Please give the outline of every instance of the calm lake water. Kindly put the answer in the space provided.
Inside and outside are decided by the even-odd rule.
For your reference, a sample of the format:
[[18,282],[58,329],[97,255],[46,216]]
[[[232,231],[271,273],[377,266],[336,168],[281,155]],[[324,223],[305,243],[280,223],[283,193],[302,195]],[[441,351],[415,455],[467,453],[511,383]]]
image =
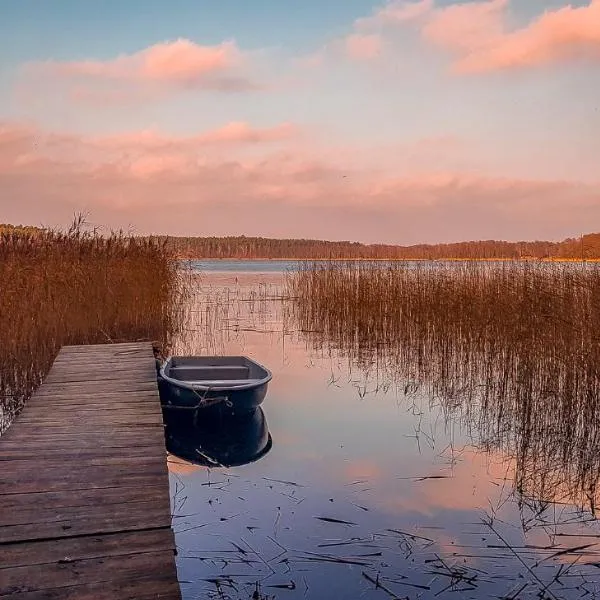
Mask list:
[[259,274],[263,273],[283,273],[287,271],[295,269],[299,263],[298,261],[280,260],[209,260],[201,261],[196,260],[192,261],[185,261],[183,264],[198,272],[228,272],[255,273]]
[[[484,432],[425,393],[406,395],[408,383],[385,383],[354,367],[334,348],[316,345],[307,331],[298,331],[285,300],[281,300],[282,273],[294,264],[277,261],[195,263],[202,275],[185,330],[175,352],[206,354],[245,354],[271,368],[273,377],[262,411],[230,432],[207,430],[171,440],[171,449],[195,462],[170,453],[169,464],[179,578],[185,599],[214,598],[579,598],[600,595],[600,529],[591,508],[571,505],[562,493],[558,504],[539,499],[520,472],[519,489],[513,484],[519,467],[513,455],[486,446]],[[233,467],[204,467],[207,456]]]

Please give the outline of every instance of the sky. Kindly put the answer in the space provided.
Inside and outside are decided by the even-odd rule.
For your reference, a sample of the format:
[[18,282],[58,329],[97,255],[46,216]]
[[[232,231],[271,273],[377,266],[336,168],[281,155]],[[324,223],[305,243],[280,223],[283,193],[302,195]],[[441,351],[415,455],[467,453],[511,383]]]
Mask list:
[[252,235],[409,244],[481,239],[564,239],[600,229],[600,0],[327,0],[169,0],[106,0],[99,2],[76,0],[0,0],[0,221],[56,227],[67,225],[75,213],[84,213],[89,223],[102,228],[175,235]]

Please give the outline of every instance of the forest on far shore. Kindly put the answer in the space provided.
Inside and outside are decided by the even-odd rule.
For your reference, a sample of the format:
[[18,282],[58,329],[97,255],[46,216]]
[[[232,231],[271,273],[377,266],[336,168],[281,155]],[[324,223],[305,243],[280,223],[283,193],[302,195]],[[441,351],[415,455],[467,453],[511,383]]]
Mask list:
[[[527,241],[513,242],[493,240],[471,241],[443,244],[422,244],[406,246],[383,244],[364,244],[357,242],[342,241],[338,242],[306,239],[281,239],[239,236],[219,237],[177,237],[157,236],[166,243],[177,257],[183,259],[409,259],[565,259],[581,260],[600,259],[600,233],[592,233],[576,238],[569,238],[559,242],[541,241]],[[27,226],[0,225],[0,234],[11,231],[34,235],[38,228]]]
[[373,244],[368,245],[355,242],[337,242],[303,239],[275,239],[256,237],[172,237],[167,240],[179,258],[187,259],[376,259],[579,259],[600,259],[600,232],[557,242],[542,241],[512,242],[491,240],[473,241],[445,244],[423,244],[408,246]]

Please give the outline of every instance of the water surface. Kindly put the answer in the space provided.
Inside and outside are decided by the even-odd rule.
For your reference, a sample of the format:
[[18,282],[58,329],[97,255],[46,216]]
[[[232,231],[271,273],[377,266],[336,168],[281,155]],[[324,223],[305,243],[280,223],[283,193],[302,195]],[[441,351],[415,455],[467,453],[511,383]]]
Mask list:
[[283,273],[295,269],[299,261],[269,259],[271,260],[238,260],[224,259],[222,260],[198,260],[184,261],[183,264],[198,272],[253,273]]
[[220,260],[221,269],[202,268],[201,288],[195,297],[187,327],[175,351],[189,353],[249,355],[272,369],[273,379],[260,416],[237,429],[244,443],[225,442],[217,462],[238,466],[219,467],[202,455],[214,453],[215,436],[189,432],[171,448],[189,460],[170,454],[169,462],[179,576],[184,598],[568,598],[593,597],[600,592],[600,531],[590,506],[579,506],[562,490],[556,489],[557,503],[535,496],[535,485],[527,489],[527,474],[511,452],[486,446],[475,423],[424,393],[408,393],[411,382],[386,382],[354,366],[337,349],[316,344],[309,331],[299,331],[281,291],[283,267],[279,261],[267,261],[276,268],[264,271],[243,262],[243,272],[223,267]]

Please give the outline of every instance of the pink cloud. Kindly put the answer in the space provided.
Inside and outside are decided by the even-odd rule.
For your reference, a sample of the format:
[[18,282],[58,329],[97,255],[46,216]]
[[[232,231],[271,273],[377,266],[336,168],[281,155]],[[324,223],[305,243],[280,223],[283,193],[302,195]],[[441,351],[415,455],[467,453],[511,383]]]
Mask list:
[[255,143],[279,141],[289,139],[296,136],[298,132],[297,128],[291,123],[285,123],[270,128],[256,129],[243,122],[231,122],[225,126],[201,136],[201,140],[206,143],[229,143],[233,142],[248,143]]
[[355,24],[357,29],[367,29],[389,25],[395,25],[402,24],[416,20],[429,13],[434,9],[434,0],[418,0],[414,1],[398,0],[392,0],[377,10],[369,17],[358,19]]
[[574,58],[592,59],[600,63],[600,0],[593,0],[589,5],[577,8],[570,6],[551,12],[547,12],[525,28],[500,35],[487,44],[475,45],[455,64],[455,70],[462,73],[474,73],[498,70],[529,67],[548,64]]
[[283,123],[275,126],[264,128],[256,128],[244,122],[230,122],[224,126],[191,136],[179,136],[167,135],[151,130],[136,131],[107,136],[96,136],[89,138],[88,143],[97,147],[112,150],[143,151],[148,152],[164,150],[196,150],[204,146],[221,145],[250,145],[284,141],[292,139],[299,135],[299,129],[291,123]]
[[[234,42],[229,41],[215,46],[203,46],[186,39],[159,43],[134,53],[107,60],[91,60],[64,62],[50,61],[30,64],[27,68],[35,73],[40,73],[69,80],[92,82],[119,82],[130,85],[135,84],[182,89],[201,89],[231,92],[259,89],[259,85],[244,74],[244,69],[247,65],[247,59]],[[80,84],[76,87],[78,97],[84,98],[92,93]]]
[[476,49],[481,48],[504,35],[504,14],[509,4],[509,0],[486,0],[482,2],[456,4],[430,11],[428,18],[424,24],[422,30],[424,38],[428,41],[455,51],[468,53]]
[[[328,153],[308,143],[300,144],[295,138],[285,139],[285,148],[260,143],[249,156],[238,151],[248,143],[233,141],[273,136],[248,127],[232,126],[191,137],[169,136],[152,132],[129,133],[109,138],[57,133],[6,123],[0,125],[0,208],[5,220],[55,225],[68,221],[72,211],[88,211],[96,223],[118,228],[134,224],[137,231],[211,235],[250,234],[408,243],[479,238],[560,238],[589,229],[589,223],[600,221],[600,184],[585,185],[567,181],[544,181],[503,178],[457,172],[398,175],[398,170],[380,171],[347,160],[348,153],[340,155],[333,147]],[[220,156],[214,144],[226,143],[226,151]],[[205,142],[225,138],[226,142]]]
[[590,0],[588,5],[577,7],[569,5],[553,10],[548,10],[522,27],[511,27],[511,0],[481,0],[474,2],[464,2],[443,7],[436,6],[432,0],[422,0],[417,2],[394,1],[384,6],[371,17],[357,21],[356,27],[364,30],[389,25],[417,27],[425,41],[449,51],[453,56],[452,71],[459,74],[471,74],[541,66],[571,59],[586,59],[600,62],[600,0]]
[[358,60],[371,60],[377,58],[382,54],[383,46],[383,40],[379,35],[373,34],[368,35],[352,34],[346,38],[345,43],[346,53],[350,58]]
[[589,5],[580,7],[567,6],[563,8],[546,12],[523,28],[510,31],[507,24],[508,0],[492,0],[485,2],[457,5],[434,11],[423,29],[424,38],[457,53],[457,58],[453,68],[457,73],[476,73],[537,66],[579,57],[600,60],[600,0],[592,0]]
[[146,179],[153,178],[154,176],[169,175],[169,173],[176,173],[183,174],[189,165],[189,161],[185,157],[178,155],[173,155],[163,154],[158,156],[148,155],[137,158],[131,161],[128,166],[129,173],[135,178]]
[[324,67],[331,64],[329,59],[338,59],[342,57],[355,61],[371,61],[381,56],[384,50],[384,40],[382,36],[376,33],[357,33],[350,34],[345,37],[335,39],[316,51],[308,55],[302,57],[296,60],[295,64],[303,70],[313,70]]
[[[86,106],[96,108],[119,107],[130,105],[139,105],[154,99],[160,96],[160,92],[155,89],[144,88],[127,86],[123,87],[117,87],[113,85],[104,86],[87,85],[79,83],[72,85],[67,89],[66,96],[71,103],[80,106]],[[21,92],[24,96],[25,101],[29,101],[30,94],[37,93],[37,88],[32,91],[22,87]]]

